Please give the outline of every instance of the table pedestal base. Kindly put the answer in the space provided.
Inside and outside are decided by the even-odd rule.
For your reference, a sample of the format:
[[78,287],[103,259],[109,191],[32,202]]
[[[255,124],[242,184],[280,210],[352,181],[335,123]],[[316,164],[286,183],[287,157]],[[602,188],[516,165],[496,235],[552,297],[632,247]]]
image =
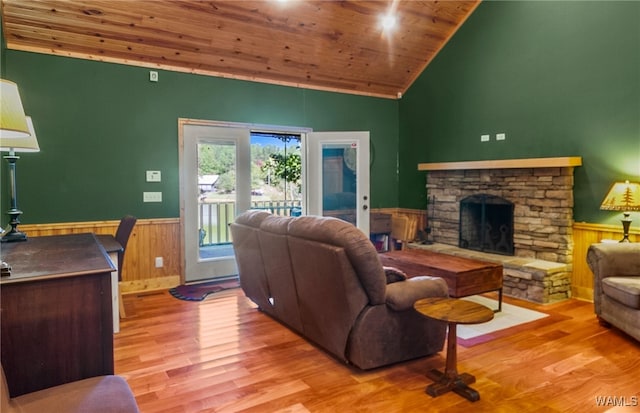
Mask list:
[[480,398],[479,392],[468,386],[476,381],[474,376],[468,373],[464,373],[450,377],[440,371],[433,369],[426,376],[435,382],[426,388],[426,393],[433,397],[439,396],[450,391],[452,391],[461,396],[473,402],[478,401]]
[[[446,363],[444,373],[434,369],[426,375],[435,382],[426,388],[426,393],[434,397],[438,396],[451,391],[473,402],[480,400],[479,392],[467,386],[477,381],[473,375],[466,373],[459,374],[457,370],[457,323],[453,322],[448,322],[448,329],[447,348]],[[491,311],[489,308],[484,308],[485,311]],[[490,316],[493,317],[492,311]]]
[[435,397],[451,391],[473,402],[478,401],[480,397],[479,392],[468,386],[476,381],[474,376],[466,373],[458,374],[457,367],[457,323],[474,324],[486,322],[494,318],[494,314],[492,310],[484,306],[468,301],[439,297],[417,300],[413,307],[420,313],[431,319],[448,322],[446,363],[444,373],[437,370],[432,370],[426,375],[435,382],[426,388],[426,393]]

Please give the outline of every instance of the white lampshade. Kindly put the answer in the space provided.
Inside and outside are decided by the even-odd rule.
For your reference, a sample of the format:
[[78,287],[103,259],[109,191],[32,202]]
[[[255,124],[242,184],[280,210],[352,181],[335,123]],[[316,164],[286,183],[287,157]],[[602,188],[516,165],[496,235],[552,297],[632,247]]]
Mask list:
[[4,79],[0,79],[0,137],[5,138],[25,138],[29,136],[29,132],[24,111],[20,97],[17,84],[13,82]]
[[5,137],[4,135],[0,136],[0,151],[9,152],[12,150],[15,152],[39,152],[40,150],[32,120],[30,116],[25,116],[30,135],[25,138]]

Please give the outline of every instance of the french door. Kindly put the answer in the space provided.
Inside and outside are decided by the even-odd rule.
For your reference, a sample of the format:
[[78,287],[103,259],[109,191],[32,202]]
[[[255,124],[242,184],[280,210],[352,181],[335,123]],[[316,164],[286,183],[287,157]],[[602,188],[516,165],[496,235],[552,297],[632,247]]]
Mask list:
[[[184,259],[185,283],[236,275],[237,269],[228,224],[240,213],[250,208],[251,197],[250,176],[250,152],[249,129],[215,126],[206,123],[180,119],[181,138],[180,147],[180,193]],[[211,162],[220,163],[216,167],[219,174],[204,174],[200,172]]]
[[308,204],[306,212],[310,215],[333,216],[352,223],[368,235],[369,231],[369,132],[313,132],[307,134],[307,196]]
[[334,216],[354,224],[365,233],[369,233],[369,132],[311,132],[306,129],[179,119],[180,199],[185,283],[235,276],[237,272],[229,225],[237,215],[251,208],[265,209],[275,214],[284,216],[304,214]]

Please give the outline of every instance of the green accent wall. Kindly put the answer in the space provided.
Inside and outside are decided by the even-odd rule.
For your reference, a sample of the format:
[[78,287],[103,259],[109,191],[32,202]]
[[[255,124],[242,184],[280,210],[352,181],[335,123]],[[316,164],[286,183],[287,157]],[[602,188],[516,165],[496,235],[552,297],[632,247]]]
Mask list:
[[[620,214],[598,210],[601,200],[612,181],[620,179],[640,180],[640,2],[590,2],[484,1],[399,101],[302,89],[159,70],[159,83],[148,82],[149,69],[137,67],[9,50],[2,45],[0,68],[3,78],[18,82],[26,112],[33,117],[42,152],[22,155],[18,163],[18,197],[23,223],[40,223],[116,219],[129,212],[143,218],[179,217],[178,117],[303,127],[318,130],[370,130],[372,143],[371,208],[398,207],[425,209],[426,205],[425,173],[417,171],[417,163],[538,157],[582,156],[584,165],[575,169],[575,221],[617,224]],[[143,191],[163,191],[163,204],[142,203]],[[145,170],[162,170],[162,183],[145,183]],[[2,212],[7,209],[6,163],[2,163]],[[481,134],[491,134],[490,143],[480,143]],[[495,142],[496,133],[506,133],[506,141]],[[634,227],[640,222],[640,214],[634,213]]]
[[[41,149],[39,153],[22,155],[18,163],[18,205],[23,211],[22,223],[49,223],[117,219],[128,213],[144,218],[179,217],[178,118],[187,118],[314,128],[315,131],[369,130],[375,158],[371,168],[371,208],[396,207],[398,197],[397,152],[399,127],[398,122],[398,102],[393,100],[302,89],[160,70],[158,83],[149,82],[149,69],[145,68],[9,50],[5,50],[4,77],[18,83],[26,113],[32,116]],[[163,203],[142,203],[143,191],[163,191]],[[145,183],[145,170],[161,170],[162,183]],[[3,212],[7,207],[8,191],[3,180]]]
[[[507,2],[484,1],[473,13],[407,92],[400,102],[400,186],[399,203],[401,207],[424,209],[426,205],[425,172],[417,172],[417,163],[541,157],[582,156],[583,166],[575,168],[575,221],[617,224],[622,214],[598,210],[602,200],[613,180],[640,180],[640,2],[511,1]],[[481,134],[491,134],[490,143],[480,143]],[[506,133],[506,141],[495,141],[496,133]],[[640,214],[634,214],[634,227],[640,223]]]

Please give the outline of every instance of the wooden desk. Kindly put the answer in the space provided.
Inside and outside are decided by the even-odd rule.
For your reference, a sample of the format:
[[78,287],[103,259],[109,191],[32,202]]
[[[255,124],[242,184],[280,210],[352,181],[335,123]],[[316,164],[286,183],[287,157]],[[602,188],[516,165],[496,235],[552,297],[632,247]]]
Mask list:
[[503,279],[503,266],[499,264],[471,259],[419,249],[407,249],[399,251],[392,251],[379,255],[382,265],[395,267],[405,272],[408,276],[429,275],[443,278],[447,283],[450,297],[458,298],[497,290],[499,295],[497,311],[501,311]]
[[100,375],[114,374],[111,292],[111,274],[114,269],[104,249],[98,242],[93,234],[74,234],[60,236],[32,237],[25,242],[6,243],[2,245],[2,260],[12,265],[12,275],[0,279],[1,320],[0,333],[2,341],[0,357],[12,397],[69,382]]
[[95,234],[98,241],[103,247],[109,256],[111,262],[115,269],[112,273],[111,281],[112,297],[113,325],[113,333],[119,333],[119,321],[121,316],[124,317],[124,309],[119,289],[119,285],[120,275],[119,277],[120,268],[118,268],[118,254],[123,251],[123,248],[113,235],[107,234]]
[[476,401],[480,399],[479,393],[468,385],[475,382],[475,377],[467,373],[459,374],[457,370],[457,324],[474,324],[487,322],[494,318],[492,310],[482,305],[468,301],[449,298],[436,297],[418,300],[413,306],[417,311],[428,318],[448,323],[448,330],[446,364],[444,372],[432,370],[426,374],[435,382],[426,388],[426,393],[434,397],[453,391],[471,401]]

